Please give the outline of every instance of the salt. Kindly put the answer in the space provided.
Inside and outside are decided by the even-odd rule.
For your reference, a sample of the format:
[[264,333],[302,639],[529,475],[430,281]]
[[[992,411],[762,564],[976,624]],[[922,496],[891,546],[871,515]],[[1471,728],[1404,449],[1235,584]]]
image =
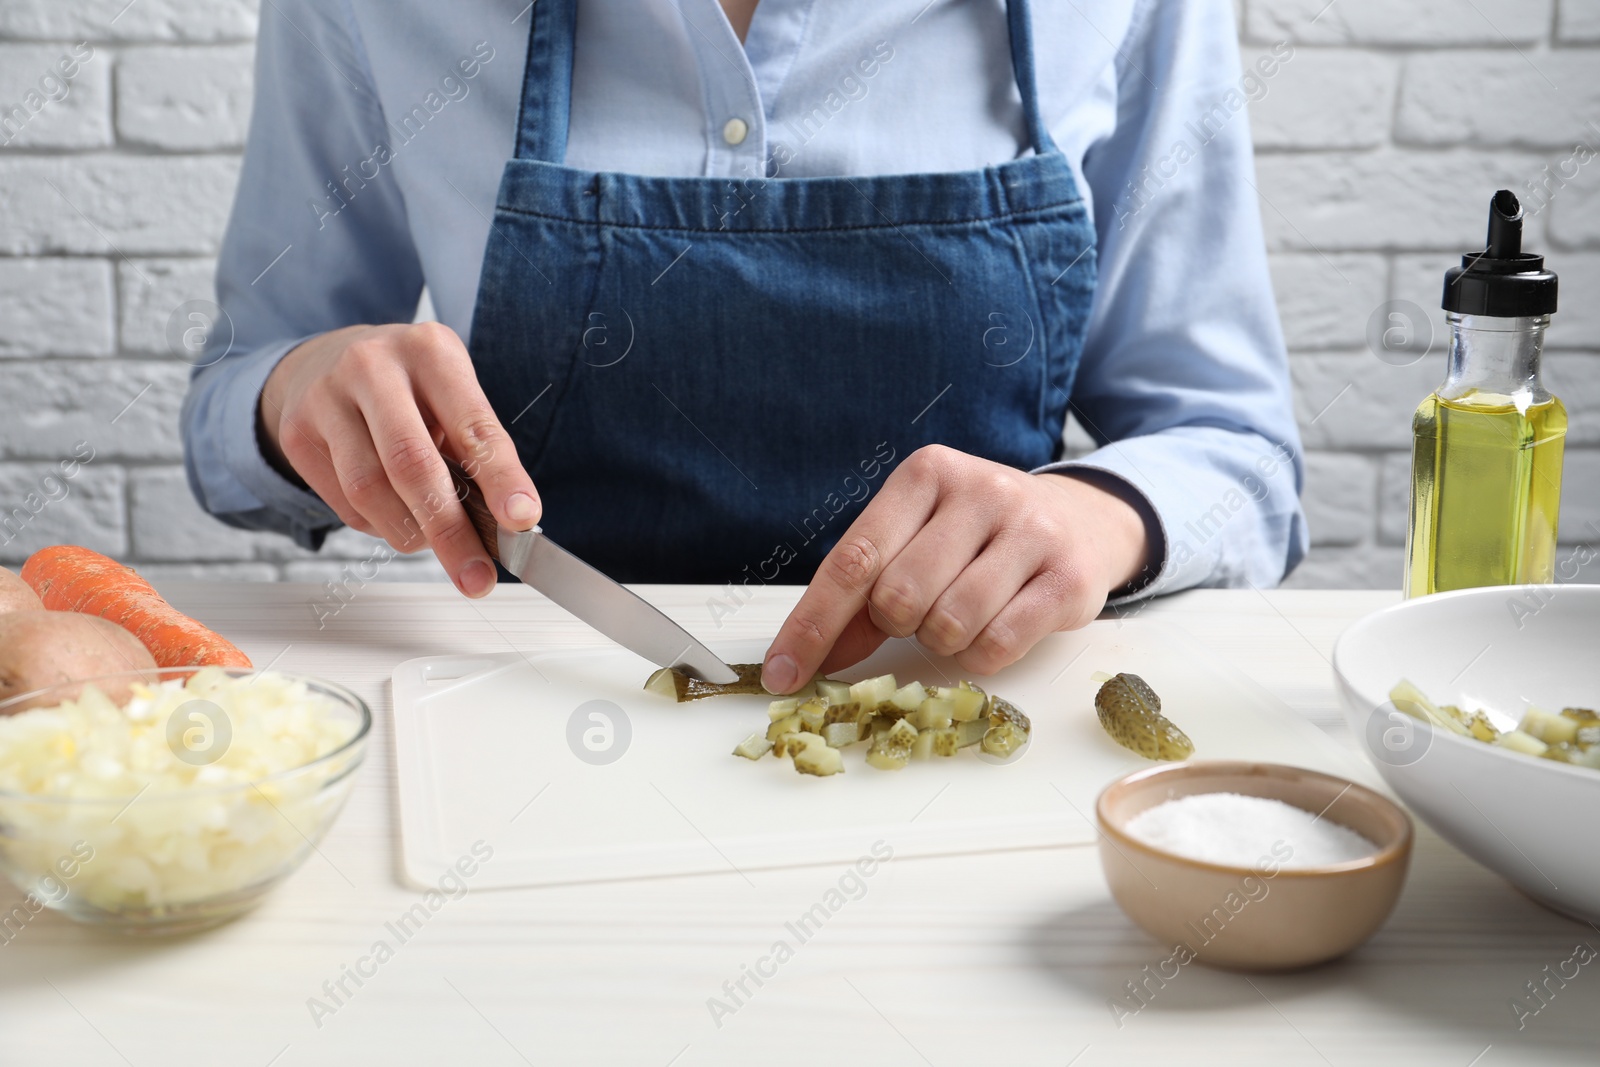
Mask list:
[[1222,792],[1191,795],[1170,800],[1142,812],[1127,823],[1125,832],[1143,843],[1192,859],[1229,866],[1253,867],[1269,861],[1285,869],[1331,865],[1364,858],[1378,852],[1377,846],[1354,831],[1279,800]]

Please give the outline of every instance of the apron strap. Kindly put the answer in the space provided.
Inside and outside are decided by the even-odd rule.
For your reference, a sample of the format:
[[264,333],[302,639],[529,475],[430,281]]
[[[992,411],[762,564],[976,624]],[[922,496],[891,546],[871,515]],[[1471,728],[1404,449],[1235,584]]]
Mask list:
[[[560,164],[565,160],[569,118],[577,0],[534,0],[529,9],[530,29],[514,157]],[[1007,18],[1014,75],[1023,106],[1026,129],[1031,148],[1038,156],[1058,151],[1040,116],[1032,25],[1029,0],[1007,0]]]
[[568,138],[577,0],[534,0],[529,9],[530,29],[514,158],[559,163],[564,163]]
[[1057,148],[1042,119],[1038,96],[1032,23],[1029,0],[1008,0],[1007,9],[1010,43],[1015,80],[1021,97],[1027,134],[1034,152],[1038,155],[1057,152]]

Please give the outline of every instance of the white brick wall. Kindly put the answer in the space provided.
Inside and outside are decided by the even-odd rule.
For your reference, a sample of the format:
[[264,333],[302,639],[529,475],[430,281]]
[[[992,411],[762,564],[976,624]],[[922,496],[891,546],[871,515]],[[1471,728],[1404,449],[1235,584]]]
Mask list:
[[[1264,221],[1309,457],[1306,501],[1316,545],[1291,585],[1397,586],[1405,530],[1410,410],[1441,376],[1443,321],[1437,307],[1442,270],[1482,239],[1487,197],[1495,189],[1545,181],[1553,196],[1531,221],[1528,246],[1549,253],[1563,280],[1563,308],[1549,337],[1548,379],[1572,412],[1562,536],[1568,543],[1600,540],[1600,159],[1557,181],[1576,144],[1600,150],[1600,0],[1240,0],[1241,38],[1247,61],[1285,40],[1296,50],[1252,109]],[[22,534],[0,548],[0,562],[15,562],[41,543],[76,540],[132,560],[153,577],[334,581],[344,560],[366,558],[372,542],[344,530],[315,558],[279,538],[230,530],[198,512],[184,484],[175,421],[188,369],[166,351],[166,316],[182,301],[206,296],[248,116],[256,0],[6,0],[0,7],[0,118],[83,40],[92,47],[62,99],[49,101],[0,147],[0,519],[24,507]],[[1430,313],[1436,350],[1414,367],[1390,367],[1366,351],[1367,317],[1387,299],[1409,299]],[[380,578],[438,578],[431,558],[389,562]],[[42,484],[81,441],[94,453],[72,480]]]
[[[282,538],[233,530],[202,514],[185,486],[177,419],[189,368],[171,354],[165,335],[168,316],[183,301],[212,296],[213,260],[230,203],[249,112],[255,0],[101,0],[12,0],[0,6],[0,525],[0,563],[16,564],[40,544],[76,541],[129,560],[153,578],[336,580],[342,561],[367,559],[374,542],[347,530],[335,535],[318,558]],[[443,578],[431,556],[386,563],[380,578]],[[80,41],[89,46],[61,94],[57,83],[41,84]],[[13,130],[3,125],[9,110],[32,90],[49,99]],[[92,456],[70,480],[48,480],[75,451]]]
[[120,143],[175,151],[233,149],[242,147],[249,117],[253,52],[249,46],[189,46],[125,49],[118,63],[116,134]]

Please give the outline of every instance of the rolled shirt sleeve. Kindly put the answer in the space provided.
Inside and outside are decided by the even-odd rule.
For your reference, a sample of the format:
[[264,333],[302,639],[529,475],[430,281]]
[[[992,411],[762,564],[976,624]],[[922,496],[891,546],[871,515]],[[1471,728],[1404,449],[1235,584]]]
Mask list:
[[1148,576],[1112,602],[1199,586],[1275,586],[1304,557],[1309,539],[1299,499],[1304,470],[1284,347],[1267,268],[1246,107],[1248,98],[1267,90],[1287,46],[1265,53],[1251,80],[1243,79],[1229,0],[1150,0],[1137,12],[1118,60],[1118,118],[1113,134],[1091,147],[1084,160],[1098,235],[1098,286],[1070,411],[1100,446],[1085,456],[1040,469],[1067,472],[1084,467],[1115,475],[1134,488],[1148,507],[1147,526],[1160,535]]
[[315,494],[285,478],[264,459],[257,435],[257,407],[263,384],[282,356],[308,337],[355,323],[410,322],[422,290],[422,271],[407,222],[405,201],[390,168],[363,169],[390,138],[354,21],[343,2],[276,0],[263,6],[256,52],[255,97],[240,179],[218,264],[216,290],[223,314],[193,375],[181,415],[188,480],[195,497],[207,511],[232,526],[290,534],[301,546],[315,549],[340,520]]

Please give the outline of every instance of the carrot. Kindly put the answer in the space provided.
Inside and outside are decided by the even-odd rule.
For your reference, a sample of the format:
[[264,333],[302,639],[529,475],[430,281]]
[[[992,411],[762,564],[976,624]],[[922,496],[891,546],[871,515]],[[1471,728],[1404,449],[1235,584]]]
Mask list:
[[122,563],[80,546],[61,545],[41,549],[28,558],[19,574],[49,610],[75,611],[103,618],[126,629],[141,641],[161,667],[214,665],[251,668],[251,660],[228,640],[169,605],[146,580]]

